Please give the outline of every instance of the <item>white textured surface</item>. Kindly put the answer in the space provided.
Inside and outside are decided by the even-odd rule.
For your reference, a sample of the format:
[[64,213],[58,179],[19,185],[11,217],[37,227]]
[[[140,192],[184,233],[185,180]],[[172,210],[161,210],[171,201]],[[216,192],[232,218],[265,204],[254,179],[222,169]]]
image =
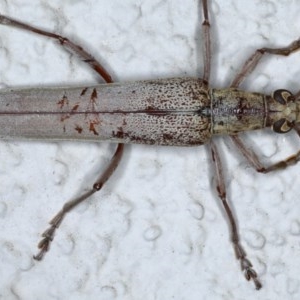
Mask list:
[[[300,218],[299,165],[284,171],[266,175],[257,174],[238,155],[230,142],[220,143],[226,159],[225,166],[229,196],[239,220],[240,231],[245,249],[258,272],[264,286],[259,292],[243,278],[228,238],[228,230],[217,199],[211,185],[212,177],[205,148],[171,148],[128,145],[122,163],[113,177],[101,192],[67,216],[57,234],[50,251],[41,263],[32,260],[40,234],[47,226],[47,222],[60,208],[63,202],[91,184],[112,154],[113,145],[101,144],[1,141],[0,149],[0,299],[251,299],[300,299]],[[199,5],[193,0],[180,1],[92,0],[76,1],[16,0],[0,2],[0,12],[67,36],[81,44],[105,63],[117,81],[177,76],[202,76],[202,63],[199,18]],[[261,1],[218,1],[211,3],[213,51],[212,85],[219,88],[228,85],[241,64],[255,49],[264,46],[283,46],[300,36],[300,4],[296,1],[279,0]],[[95,83],[98,79],[90,70],[51,41],[17,30],[0,26],[0,85],[19,86],[88,83]],[[300,69],[299,52],[288,58],[267,58],[242,87],[268,93],[277,88],[286,88],[295,92],[299,87]],[[250,135],[252,145],[268,160],[275,161],[295,151],[300,145],[294,135],[278,136],[267,131]]]

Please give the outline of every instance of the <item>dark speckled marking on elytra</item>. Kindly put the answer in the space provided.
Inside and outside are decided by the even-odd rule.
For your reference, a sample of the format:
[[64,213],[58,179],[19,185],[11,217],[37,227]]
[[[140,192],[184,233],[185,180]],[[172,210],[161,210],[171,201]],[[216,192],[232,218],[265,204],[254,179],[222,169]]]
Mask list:
[[83,88],[80,94],[80,96],[86,95],[85,94],[88,89],[86,86],[85,88]]
[[[120,139],[125,141],[126,140],[131,140],[136,142],[137,143],[145,143],[146,140],[139,136],[138,137],[134,135],[130,132],[124,132],[122,127],[118,127],[117,130],[118,131],[112,131],[112,133],[111,134],[113,138]],[[148,140],[147,143],[148,145]]]
[[62,121],[60,122],[63,122],[71,117],[70,116],[69,114],[64,114],[65,115],[62,115],[60,120]]
[[173,139],[173,135],[172,134],[164,133],[163,136],[163,140],[167,142],[168,141]]
[[100,123],[96,121],[90,121],[89,126],[89,131],[95,133],[93,134],[98,136],[99,134],[96,129],[95,126],[96,125],[97,125]]
[[81,126],[77,125],[76,124],[75,129],[80,135],[82,133],[83,129]]
[[127,136],[126,135],[124,132],[122,127],[118,127],[116,133],[114,130],[112,133],[113,137],[117,138],[118,139],[123,139]]
[[[99,136],[99,133],[96,128],[97,127],[95,126],[100,124],[99,115],[99,113],[97,113],[95,108],[96,104],[96,100],[98,97],[97,89],[95,88],[94,87],[90,96],[89,102],[86,109],[85,116],[85,121],[88,126],[88,131],[93,133],[94,135]],[[86,91],[85,89],[84,94]]]
[[79,106],[79,104],[75,104],[77,105],[74,105],[71,111],[72,112],[70,113],[75,112],[78,110]]
[[66,95],[64,94],[61,100],[60,99],[57,103],[61,109],[66,105],[68,105],[68,99]]
[[98,95],[97,94],[97,90],[94,88],[91,95],[91,99],[93,102],[97,99]]

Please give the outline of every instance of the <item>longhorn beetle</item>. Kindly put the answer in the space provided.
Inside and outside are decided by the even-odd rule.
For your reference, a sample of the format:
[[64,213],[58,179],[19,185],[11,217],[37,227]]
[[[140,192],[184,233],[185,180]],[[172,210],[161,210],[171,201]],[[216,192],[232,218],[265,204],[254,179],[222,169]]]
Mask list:
[[285,89],[275,90],[272,95],[244,91],[237,88],[255,68],[264,55],[277,55],[286,56],[300,49],[300,40],[296,40],[286,47],[278,48],[262,48],[255,51],[246,61],[228,88],[222,89],[211,88],[209,84],[211,65],[211,37],[207,0],[202,0],[203,20],[202,26],[204,50],[204,67],[202,79],[186,77],[118,83],[114,83],[112,77],[102,65],[84,49],[67,38],[55,33],[45,31],[6,16],[0,15],[0,24],[15,27],[53,39],[65,48],[78,56],[106,81],[107,83],[89,86],[16,89],[9,88],[0,90],[0,137],[5,138],[35,138],[39,139],[101,141],[106,140],[117,143],[115,152],[109,164],[93,185],[91,189],[65,204],[55,217],[50,222],[50,226],[42,235],[42,239],[38,246],[41,250],[33,257],[40,261],[47,251],[57,229],[67,213],[80,203],[102,188],[117,167],[123,155],[124,144],[131,143],[172,146],[197,146],[206,144],[210,150],[214,168],[217,192],[222,204],[230,226],[231,238],[235,253],[246,279],[253,281],[258,290],[262,287],[255,270],[240,242],[236,219],[227,200],[226,189],[222,165],[218,149],[214,141],[214,136],[227,135],[253,168],[259,172],[266,173],[285,168],[298,162],[300,155],[300,151],[285,159],[269,166],[263,165],[256,154],[245,146],[239,135],[240,132],[262,129],[268,127],[277,133],[284,133],[294,130],[300,136],[300,93],[294,94]]

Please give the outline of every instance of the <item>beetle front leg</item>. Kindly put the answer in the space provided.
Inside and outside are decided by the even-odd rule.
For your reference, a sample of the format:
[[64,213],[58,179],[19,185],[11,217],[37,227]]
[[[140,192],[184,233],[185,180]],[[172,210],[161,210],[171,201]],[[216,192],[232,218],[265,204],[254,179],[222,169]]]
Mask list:
[[246,78],[257,66],[260,61],[264,55],[265,54],[277,55],[284,56],[288,56],[294,52],[299,50],[300,48],[300,39],[298,39],[291,43],[289,46],[280,48],[266,48],[268,47],[257,49],[255,53],[248,58],[242,67],[240,71],[235,77],[230,86],[232,88],[238,88],[240,85]]
[[264,166],[260,161],[258,157],[254,151],[246,147],[246,146],[239,136],[235,135],[237,136],[230,136],[231,139],[237,148],[256,171],[260,173],[267,173],[278,170],[284,169],[290,166],[295,164],[300,161],[300,151],[299,151],[292,155],[284,159],[272,164],[269,166]]
[[[256,67],[264,55],[265,54],[285,56],[288,56],[294,52],[300,50],[300,39],[294,41],[288,46],[280,48],[263,48],[256,50],[254,54],[249,57],[244,64],[241,69],[235,77],[230,86],[232,88],[237,88]],[[250,164],[257,172],[266,173],[277,170],[287,168],[288,166],[296,164],[300,159],[300,151],[282,160],[267,167],[263,165],[260,161],[258,157],[253,150],[248,149],[238,135],[230,135],[230,137],[233,142],[238,149],[247,160]],[[300,127],[296,123],[294,129],[300,137]],[[300,97],[300,91],[295,96],[296,99]]]

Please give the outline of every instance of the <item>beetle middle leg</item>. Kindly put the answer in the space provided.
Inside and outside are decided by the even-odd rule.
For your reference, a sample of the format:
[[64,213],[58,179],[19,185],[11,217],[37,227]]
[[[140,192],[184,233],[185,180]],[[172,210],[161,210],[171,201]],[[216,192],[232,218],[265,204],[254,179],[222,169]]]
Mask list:
[[[38,254],[32,257],[37,260],[41,260],[46,252],[48,251],[50,244],[54,237],[55,230],[59,227],[65,215],[76,206],[91,196],[91,195],[100,190],[116,169],[123,155],[124,144],[119,143],[111,160],[106,168],[93,185],[92,188],[78,197],[65,203],[62,208],[49,223],[50,227],[42,234],[43,239],[39,242],[38,247],[40,250]],[[0,15],[0,24],[6,25],[18,28],[57,40],[65,49],[70,51],[76,55],[86,63],[99,75],[108,83],[112,83],[113,82],[111,77],[107,70],[91,55],[84,49],[80,46],[74,43],[65,37],[35,27],[12,19],[5,16]]]
[[210,144],[213,162],[215,166],[216,184],[218,195],[221,200],[229,221],[231,232],[231,238],[234,248],[236,256],[241,262],[241,268],[247,280],[253,279],[256,289],[260,289],[262,286],[258,279],[256,271],[252,268],[252,264],[246,257],[246,253],[241,245],[236,222],[235,218],[229,205],[226,198],[226,190],[221,161],[217,148],[214,142],[212,140]]
[[[216,187],[218,196],[221,200],[229,223],[231,234],[231,238],[237,259],[240,260],[241,268],[244,273],[247,280],[253,279],[256,289],[260,289],[262,285],[261,284],[257,277],[257,273],[255,271],[252,267],[252,263],[246,258],[246,253],[243,249],[240,243],[240,239],[237,227],[237,222],[235,217],[228,203],[226,195],[226,191],[225,180],[224,180],[222,163],[220,157],[216,144],[211,140],[209,144],[210,149],[213,163],[214,167],[214,172],[216,179]],[[202,24],[204,39],[204,75],[203,77],[205,81],[209,82],[209,78],[211,65],[211,57],[210,34],[210,26],[208,13],[207,0],[202,0],[203,15],[204,19]]]
[[[290,46],[279,48],[262,48],[257,50],[254,54],[250,56],[234,79],[230,87],[233,88],[237,88],[254,69],[257,66],[264,54],[287,56],[300,49],[300,38],[289,45]],[[247,148],[239,136],[240,135],[231,135],[230,137],[234,144],[254,169],[259,172],[266,173],[277,170],[282,169],[295,164],[300,160],[300,151],[299,151],[285,159],[279,161],[266,167],[262,164],[254,151]],[[237,255],[241,257],[242,267],[246,268],[246,278],[254,280],[257,289],[261,287],[261,286],[256,277],[256,273],[252,273],[251,264],[247,265],[249,261],[245,260],[243,250],[240,253],[236,251]],[[218,192],[221,199],[226,197],[223,190],[223,196],[222,191],[223,186],[221,183],[223,180],[221,167],[215,162],[219,174],[218,181]],[[233,243],[235,244],[234,238],[237,237],[235,225],[229,216],[232,229]],[[212,153],[215,157],[214,160],[219,160],[218,155],[213,144],[212,147]],[[293,128],[300,137],[300,125],[295,124]],[[296,100],[300,97],[300,92],[294,96]],[[243,266],[243,260],[246,264]]]
[[211,67],[211,50],[210,31],[210,26],[208,14],[208,9],[207,0],[202,0],[203,10],[204,20],[202,24],[203,37],[204,41],[204,65],[203,80],[207,82],[208,84],[209,80]]

